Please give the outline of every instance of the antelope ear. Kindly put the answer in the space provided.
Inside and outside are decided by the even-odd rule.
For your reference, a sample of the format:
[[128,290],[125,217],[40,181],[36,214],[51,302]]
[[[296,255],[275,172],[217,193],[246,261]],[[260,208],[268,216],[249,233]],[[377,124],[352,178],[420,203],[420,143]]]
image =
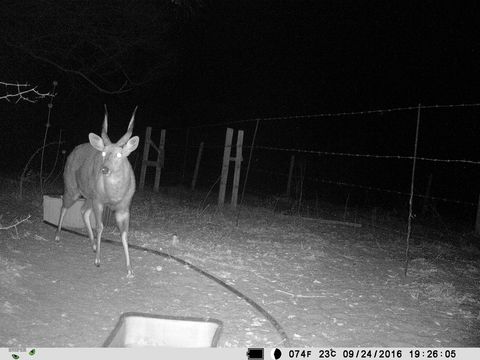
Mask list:
[[135,136],[128,140],[128,142],[124,145],[122,153],[126,156],[127,156],[137,148],[139,143],[139,137],[137,136]]
[[90,133],[89,136],[89,141],[92,146],[99,151],[103,151],[105,147],[104,143],[101,137],[93,133]]

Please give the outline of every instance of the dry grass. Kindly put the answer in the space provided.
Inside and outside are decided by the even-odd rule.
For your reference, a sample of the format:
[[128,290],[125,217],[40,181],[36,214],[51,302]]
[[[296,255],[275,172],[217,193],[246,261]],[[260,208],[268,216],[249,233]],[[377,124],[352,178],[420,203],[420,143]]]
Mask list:
[[[300,344],[313,346],[321,344],[310,334],[319,334],[318,330],[308,329],[299,334],[294,331],[311,323],[312,314],[316,314],[317,325],[338,344],[343,335],[337,321],[338,314],[347,314],[341,324],[352,324],[352,334],[356,333],[355,319],[367,317],[381,329],[385,322],[377,315],[378,305],[389,309],[402,306],[412,313],[419,307],[424,307],[433,318],[439,310],[435,304],[440,304],[445,314],[458,314],[470,320],[480,315],[478,247],[469,235],[450,233],[446,236],[440,230],[417,225],[414,232],[408,278],[404,279],[401,269],[404,260],[405,240],[404,221],[389,214],[383,216],[377,208],[373,221],[369,211],[355,213],[355,217],[344,220],[361,222],[362,228],[326,225],[311,218],[318,215],[325,219],[343,220],[345,215],[344,208],[323,203],[307,220],[302,213],[288,216],[277,213],[274,207],[252,198],[238,211],[225,207],[222,212],[216,207],[216,195],[199,192],[192,193],[181,187],[163,189],[158,195],[148,191],[135,193],[131,209],[131,241],[137,244],[169,252],[248,292],[275,311]],[[4,224],[29,213],[33,214],[31,222],[20,226],[20,238],[42,237],[35,232],[41,224],[41,200],[32,188],[21,202],[15,195],[15,183],[0,182],[3,186],[0,195],[0,219]],[[0,258],[0,291],[16,289],[18,295],[26,294],[29,290],[21,284],[22,273],[29,270],[11,261]],[[4,305],[0,311],[6,315],[18,312],[12,302],[0,297]],[[367,299],[373,294],[381,294],[377,304]],[[119,234],[115,227],[108,227],[105,232]],[[0,236],[9,237],[13,234],[0,232]],[[337,315],[324,311],[333,308]],[[363,330],[359,330],[357,336],[361,338]],[[410,333],[407,326],[402,332]]]

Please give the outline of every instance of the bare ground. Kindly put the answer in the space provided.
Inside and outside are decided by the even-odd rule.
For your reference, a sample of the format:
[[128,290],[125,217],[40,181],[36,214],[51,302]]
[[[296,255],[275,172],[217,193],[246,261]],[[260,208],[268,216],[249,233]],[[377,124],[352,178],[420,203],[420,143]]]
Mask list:
[[[245,207],[236,226],[236,213],[227,210],[222,213],[181,191],[171,194],[136,193],[132,207],[130,243],[162,251],[180,257],[224,281],[257,302],[281,324],[294,346],[307,347],[380,346],[427,347],[480,346],[480,253],[477,240],[470,235],[442,232],[416,227],[412,241],[408,277],[404,277],[405,234],[393,222],[358,228],[324,224],[316,220],[273,213],[271,208]],[[15,190],[6,182],[0,182],[0,225],[4,227],[30,214],[31,218],[16,227],[0,231],[0,347],[97,347],[102,345],[123,312],[136,311],[157,314],[216,318],[224,322],[224,327],[218,347],[282,346],[282,339],[273,326],[248,303],[206,277],[170,259],[133,249],[130,254],[136,277],[127,280],[122,248],[107,243],[102,246],[102,265],[98,268],[93,265],[94,254],[86,238],[64,232],[60,242],[54,242],[54,228],[42,222],[41,201],[33,195],[21,202],[15,195]],[[103,233],[110,239],[119,240],[119,233],[112,226]]]

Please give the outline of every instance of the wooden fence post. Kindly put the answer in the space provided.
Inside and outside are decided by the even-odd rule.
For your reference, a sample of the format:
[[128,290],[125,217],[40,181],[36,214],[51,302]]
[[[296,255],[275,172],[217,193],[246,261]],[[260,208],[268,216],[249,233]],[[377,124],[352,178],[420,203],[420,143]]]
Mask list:
[[223,207],[225,198],[226,187],[228,175],[229,165],[230,160],[231,148],[233,133],[233,128],[227,128],[225,142],[224,152],[223,159],[221,176],[219,193],[218,202],[218,207]]
[[151,132],[152,128],[151,127],[147,127],[144,142],[144,146],[142,163],[141,170],[139,189],[143,191],[145,181],[146,171],[146,163],[148,160],[150,145]]
[[166,130],[162,128],[161,133],[160,142],[160,146],[157,150],[157,157],[155,174],[154,187],[154,192],[158,192],[159,190],[159,186],[161,174],[161,170],[164,166],[165,143]]
[[[145,140],[140,179],[139,188],[141,190],[143,190],[145,182],[146,171],[148,166],[153,166],[156,170],[155,169],[154,191],[158,193],[161,173],[161,169],[163,168],[164,164],[165,140],[166,132],[165,128],[161,130],[161,134],[159,148],[151,139],[151,134],[152,128],[147,126],[146,131]],[[148,160],[150,149],[151,145],[157,152],[157,159],[153,161]]]
[[201,142],[198,150],[196,162],[195,166],[194,173],[191,185],[191,190],[194,190],[195,188],[198,175],[199,167],[203,151],[204,143],[205,142]]
[[243,130],[239,130],[237,134],[237,141],[235,157],[231,157],[232,139],[234,130],[227,127],[223,161],[218,202],[218,206],[221,208],[224,204],[226,188],[228,179],[229,165],[231,161],[235,161],[235,167],[232,191],[231,205],[234,209],[237,205],[239,184],[240,180],[240,174],[242,158],[242,151],[244,132]]
[[232,192],[231,205],[234,209],[237,205],[240,176],[241,165],[242,159],[242,151],[244,131],[240,129],[237,134],[236,154],[235,158],[231,159],[235,161],[235,167]]

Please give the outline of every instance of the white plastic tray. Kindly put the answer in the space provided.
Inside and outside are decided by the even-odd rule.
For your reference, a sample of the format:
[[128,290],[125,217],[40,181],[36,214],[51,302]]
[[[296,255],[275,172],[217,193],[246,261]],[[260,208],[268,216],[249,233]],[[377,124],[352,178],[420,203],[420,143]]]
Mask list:
[[191,347],[216,347],[223,325],[221,321],[215,319],[207,318],[181,317],[156,315],[134,312],[128,312],[121,315],[117,324],[112,332],[105,342],[103,347]]

